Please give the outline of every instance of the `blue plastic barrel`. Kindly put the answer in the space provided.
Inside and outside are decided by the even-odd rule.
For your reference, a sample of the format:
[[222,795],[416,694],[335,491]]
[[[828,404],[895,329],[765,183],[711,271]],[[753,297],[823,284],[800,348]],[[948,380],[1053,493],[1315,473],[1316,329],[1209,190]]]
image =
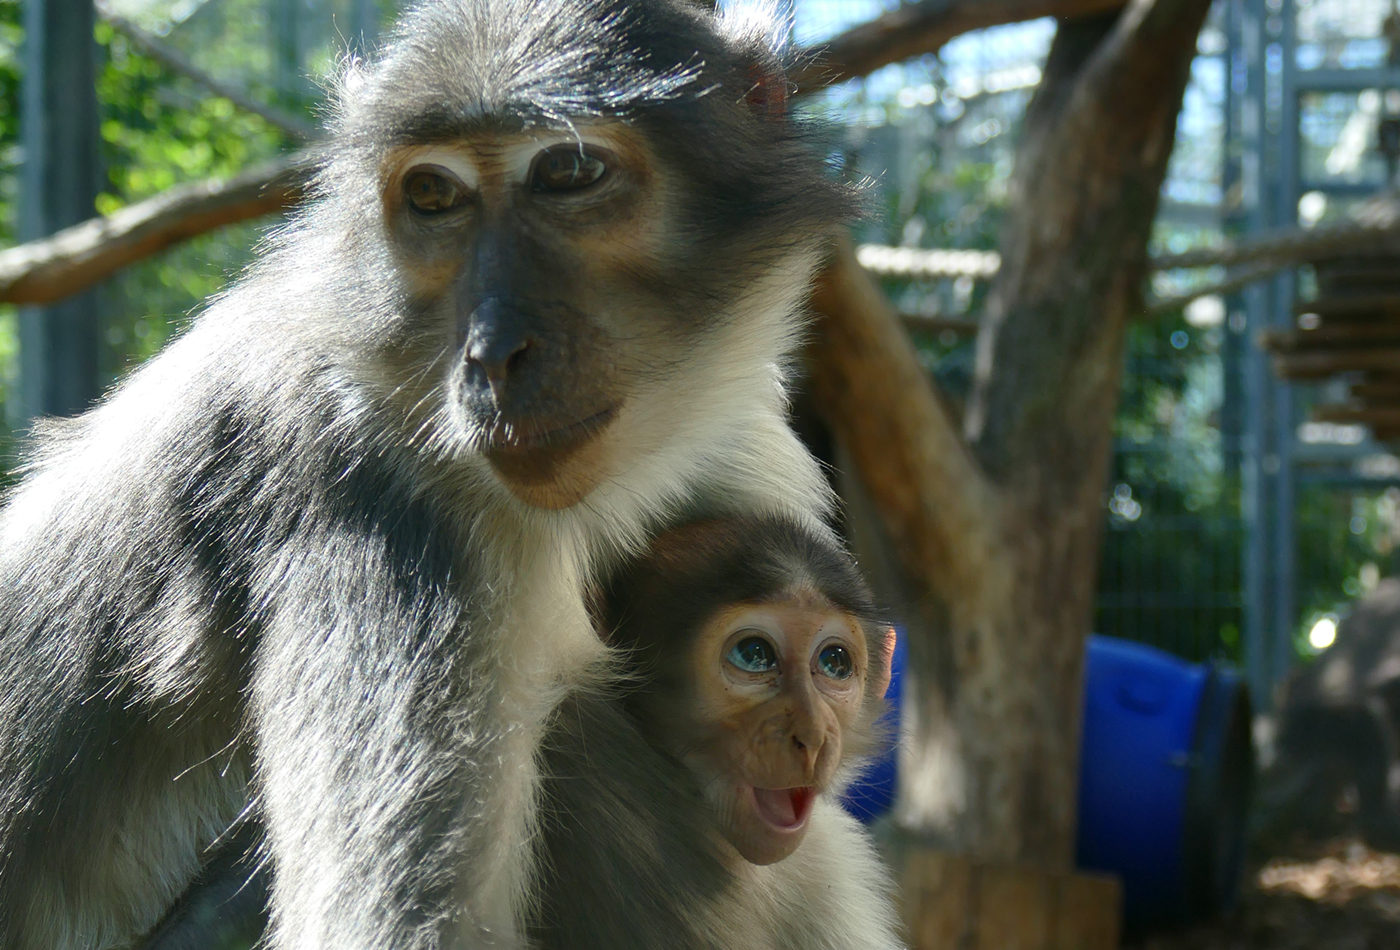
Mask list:
[[[845,808],[861,821],[867,824],[889,811],[893,805],[896,787],[896,749],[891,741],[884,753],[873,762],[847,791],[843,799]],[[889,711],[883,723],[892,739],[898,736],[900,698],[902,693],[902,675],[906,664],[907,650],[906,639],[901,630],[897,635],[896,646],[891,665],[891,678],[886,694]]]
[[[1246,811],[1253,767],[1248,692],[1236,674],[1216,664],[1190,664],[1160,650],[1115,638],[1092,636],[1087,644],[1078,810],[1077,862],[1081,868],[1111,872],[1124,880],[1124,920],[1129,931],[1138,932],[1179,925],[1227,910],[1236,900],[1243,869]],[[847,793],[847,806],[865,822],[889,809],[896,788],[893,752]],[[896,654],[889,700],[897,712],[905,656],[902,637]]]

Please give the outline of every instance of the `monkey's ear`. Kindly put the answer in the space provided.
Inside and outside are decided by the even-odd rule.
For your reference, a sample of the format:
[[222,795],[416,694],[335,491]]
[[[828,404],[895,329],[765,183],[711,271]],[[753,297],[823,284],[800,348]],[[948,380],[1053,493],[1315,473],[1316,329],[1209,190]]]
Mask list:
[[757,114],[768,119],[781,120],[786,116],[790,89],[786,66],[792,59],[792,43],[793,21],[792,10],[777,0],[742,0],[728,3],[717,10],[715,25],[736,55],[740,64],[748,63],[746,101]]
[[888,690],[890,683],[892,671],[892,666],[896,643],[896,632],[894,626],[890,626],[885,629],[881,638],[875,646],[875,653],[878,658],[877,674],[880,679],[872,681],[869,696],[877,698],[883,698]]
[[761,64],[755,64],[749,68],[749,79],[751,84],[745,99],[752,110],[761,117],[773,120],[782,120],[786,115],[789,90],[787,77],[781,70]]

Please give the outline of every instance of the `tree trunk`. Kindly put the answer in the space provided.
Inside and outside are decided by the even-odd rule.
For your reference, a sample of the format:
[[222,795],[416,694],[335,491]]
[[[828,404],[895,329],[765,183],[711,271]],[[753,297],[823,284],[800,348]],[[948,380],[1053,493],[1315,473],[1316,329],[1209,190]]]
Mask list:
[[896,820],[947,848],[989,861],[1068,869],[1073,860],[1083,644],[1091,623],[1103,521],[1103,504],[1127,318],[1141,310],[1147,244],[1195,43],[1210,0],[1134,0],[1123,13],[1061,23],[1024,128],[1001,247],[1002,262],[979,333],[975,382],[960,428],[938,399],[893,311],[844,246],[813,297],[822,324],[809,356],[814,401],[858,475],[904,577],[911,654],[904,695],[905,734]]

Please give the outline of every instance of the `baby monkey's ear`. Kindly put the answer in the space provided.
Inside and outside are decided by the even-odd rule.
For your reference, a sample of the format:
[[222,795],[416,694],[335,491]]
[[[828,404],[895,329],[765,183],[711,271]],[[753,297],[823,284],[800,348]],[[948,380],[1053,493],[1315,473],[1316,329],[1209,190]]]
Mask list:
[[786,116],[789,88],[788,79],[782,70],[763,64],[755,64],[749,68],[749,77],[752,84],[746,96],[746,100],[755,113],[764,118],[772,120],[781,120]]
[[894,626],[887,626],[882,635],[873,645],[871,666],[876,678],[871,678],[868,698],[878,700],[883,699],[891,681],[893,657],[896,645],[896,632]]
[[747,74],[740,77],[748,83],[743,97],[757,116],[775,121],[786,118],[791,90],[788,75],[788,67],[793,61],[792,31],[793,23],[791,10],[776,0],[741,0],[727,5],[718,11],[717,26],[739,58],[740,63],[749,62]]

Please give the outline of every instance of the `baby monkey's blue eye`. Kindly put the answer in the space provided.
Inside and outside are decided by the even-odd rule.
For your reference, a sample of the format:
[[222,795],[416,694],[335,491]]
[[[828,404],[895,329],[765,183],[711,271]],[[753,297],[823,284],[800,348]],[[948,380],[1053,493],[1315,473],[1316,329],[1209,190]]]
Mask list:
[[832,644],[823,648],[818,655],[818,669],[824,675],[833,679],[844,680],[853,675],[854,667],[849,653],[845,647],[836,644]]
[[766,639],[754,636],[743,639],[732,647],[727,656],[730,663],[743,671],[758,673],[770,671],[777,667],[777,658],[776,651]]

